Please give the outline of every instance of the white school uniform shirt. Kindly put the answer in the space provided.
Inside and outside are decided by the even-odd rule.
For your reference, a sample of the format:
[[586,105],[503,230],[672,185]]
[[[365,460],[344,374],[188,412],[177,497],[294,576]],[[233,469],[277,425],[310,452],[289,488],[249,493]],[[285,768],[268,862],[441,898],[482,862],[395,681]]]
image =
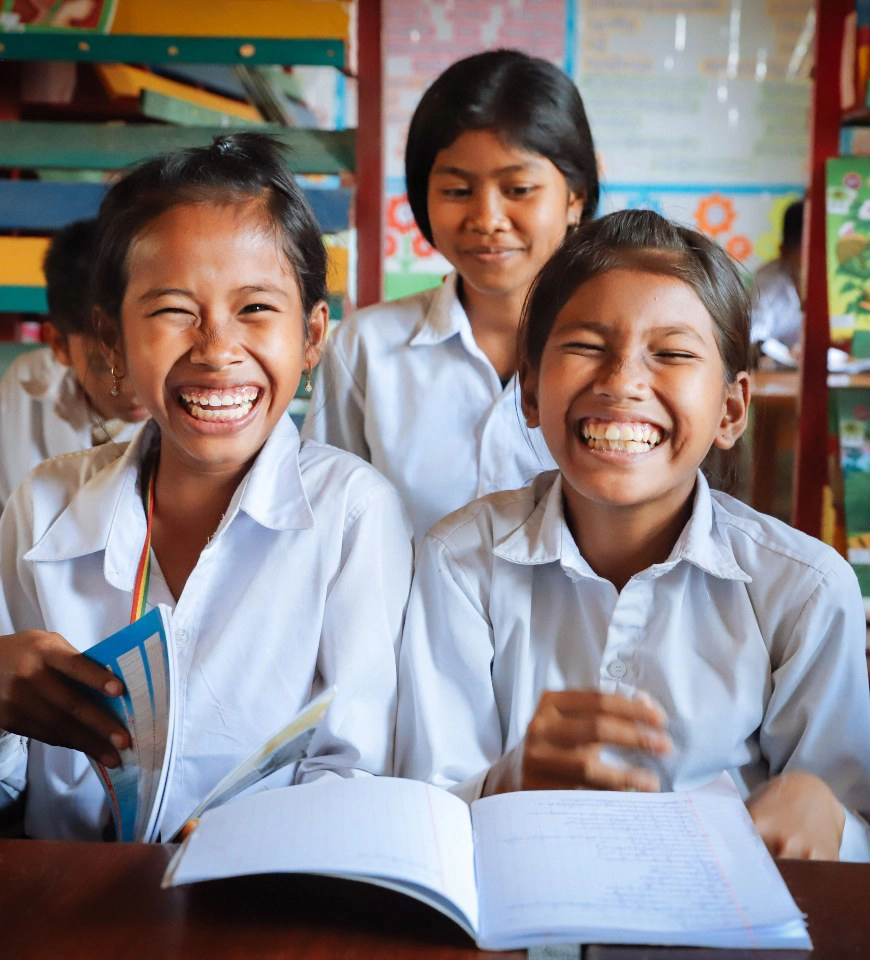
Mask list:
[[341,322],[327,344],[302,434],[348,450],[369,461],[394,484],[407,506],[418,540],[435,521],[474,498],[493,491],[521,486],[541,471],[555,467],[539,429],[529,430],[522,416],[516,375],[503,387],[492,364],[475,341],[468,317],[457,295],[457,274],[451,273],[440,287],[399,300],[370,307]]
[[50,349],[40,349],[23,354],[13,362],[0,382],[0,512],[15,488],[32,468],[43,461],[60,454],[86,449],[108,440],[123,442],[134,437],[141,424],[115,420],[102,423],[93,414],[74,371],[57,360]]
[[802,332],[803,316],[800,298],[791,275],[781,260],[777,259],[761,267],[754,276],[750,292],[752,307],[751,338],[755,342],[762,342],[769,339],[777,340],[790,349],[799,343]]
[[[162,834],[169,837],[217,782],[316,695],[334,683],[338,691],[299,769],[276,772],[269,785],[307,781],[329,773],[342,776],[391,773],[396,701],[396,653],[411,577],[413,535],[397,493],[372,467],[347,453],[312,442],[301,444],[290,417],[282,417],[236,492],[226,514],[175,603],[153,558],[148,608],[160,602],[174,606],[173,623],[178,653],[180,754],[170,781]],[[108,446],[55,459],[39,467],[17,490],[0,520],[0,635],[31,629],[57,631],[82,652],[129,622],[134,577],[147,530],[139,483],[140,464],[157,428],[151,423],[121,455]],[[35,838],[99,839],[109,816],[101,787],[84,754],[7,734],[0,742],[0,803],[12,801],[26,780],[25,828]]]
[[636,574],[619,593],[611,582],[595,574],[578,550],[563,515],[561,475],[552,471],[522,490],[501,492],[473,502],[435,526],[420,549],[403,638],[396,757],[398,773],[449,788],[469,801],[480,794],[488,767],[523,738],[544,690],[587,689],[631,695],[647,690],[665,709],[674,746],[670,757],[645,761],[660,775],[663,789],[688,790],[728,771],[742,794],[784,770],[806,770],[824,779],[848,810],[841,855],[853,859],[870,859],[870,828],[854,813],[870,814],[870,717],[863,605],[853,570],[833,549],[710,488],[699,473],[693,513],[667,561]]

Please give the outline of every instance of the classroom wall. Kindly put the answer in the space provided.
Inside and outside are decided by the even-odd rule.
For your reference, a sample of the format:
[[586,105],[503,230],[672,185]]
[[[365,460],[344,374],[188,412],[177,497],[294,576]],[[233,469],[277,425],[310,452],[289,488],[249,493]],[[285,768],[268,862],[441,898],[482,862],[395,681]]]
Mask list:
[[415,228],[404,193],[403,154],[406,126],[423,90],[439,72],[456,59],[485,48],[514,46],[557,63],[575,78],[587,106],[603,173],[602,213],[627,207],[649,207],[694,226],[715,238],[751,271],[776,255],[784,208],[803,191],[807,176],[808,58],[813,0],[432,0],[424,6],[413,0],[384,0],[386,116],[386,211],[385,288],[389,299],[436,284],[450,266],[428,246]]

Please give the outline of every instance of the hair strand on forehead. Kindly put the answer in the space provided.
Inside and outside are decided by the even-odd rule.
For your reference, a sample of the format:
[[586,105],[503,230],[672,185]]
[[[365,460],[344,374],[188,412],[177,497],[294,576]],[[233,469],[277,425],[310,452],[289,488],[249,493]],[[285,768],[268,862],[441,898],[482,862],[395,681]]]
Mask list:
[[252,132],[240,132],[217,137],[210,145],[183,150],[149,160],[131,170],[107,192],[98,215],[99,244],[93,276],[92,299],[104,315],[104,325],[120,324],[120,313],[128,278],[128,255],[138,235],[156,218],[174,206],[199,203],[228,204],[258,203],[262,208],[265,225],[271,225],[298,282],[305,321],[317,302],[326,299],[326,252],[320,228],[305,196],[286,164],[283,144],[268,135]]

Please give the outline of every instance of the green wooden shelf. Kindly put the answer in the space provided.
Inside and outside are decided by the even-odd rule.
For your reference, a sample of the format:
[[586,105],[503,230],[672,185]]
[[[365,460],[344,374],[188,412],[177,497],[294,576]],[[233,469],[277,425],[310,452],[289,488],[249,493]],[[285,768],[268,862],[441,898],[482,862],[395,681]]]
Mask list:
[[[226,134],[228,130],[218,127],[181,128],[152,124],[114,124],[31,122],[0,122],[0,167],[25,168],[118,170],[143,159],[167,152],[210,143],[213,137]],[[317,174],[336,174],[355,168],[355,130],[334,131],[283,127],[278,125],[259,125],[249,128],[275,135],[289,148],[288,165],[294,173]]]
[[46,33],[0,33],[0,59],[37,61],[52,60],[99,62],[163,62],[249,64],[284,64],[345,67],[345,44],[340,40],[259,38],[255,37],[213,37],[118,35],[89,35],[85,37]]

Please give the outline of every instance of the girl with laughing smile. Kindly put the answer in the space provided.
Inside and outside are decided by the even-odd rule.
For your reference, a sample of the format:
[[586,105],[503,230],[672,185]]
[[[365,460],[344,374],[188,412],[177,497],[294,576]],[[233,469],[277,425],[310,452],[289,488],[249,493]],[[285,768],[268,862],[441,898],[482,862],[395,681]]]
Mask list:
[[128,731],[83,694],[78,684],[118,696],[120,682],[81,653],[129,621],[137,569],[150,563],[146,606],[171,606],[178,658],[181,748],[170,777],[162,834],[172,837],[186,814],[229,772],[316,694],[334,684],[338,691],[304,761],[271,777],[272,786],[333,775],[381,774],[391,772],[396,696],[395,652],[411,580],[411,529],[395,490],[370,466],[345,452],[301,440],[286,411],[301,378],[309,376],[320,355],[327,319],[325,296],[326,256],[318,224],[274,141],[259,134],[234,134],[202,147],[146,162],[110,189],[101,208],[94,297],[103,347],[115,382],[129,382],[153,419],[127,448],[106,447],[47,461],[12,496],[0,522],[0,749],[0,806],[15,800],[26,787],[25,828],[30,837],[99,839],[109,816],[102,789],[84,754],[116,767],[130,741]]
[[728,452],[746,427],[749,398],[749,302],[728,255],[709,239],[646,211],[624,211],[593,222],[568,236],[533,284],[520,333],[518,366],[527,425],[540,428],[559,469],[542,474],[528,487],[481,497],[434,526],[419,551],[401,652],[397,760],[399,772],[449,788],[465,798],[521,789],[676,790],[694,788],[727,772],[741,792],[762,837],[776,856],[870,860],[870,703],[866,684],[864,608],[854,572],[833,549],[709,487],[701,468],[711,449]]
[[339,325],[328,346],[302,433],[351,451],[372,463],[396,486],[408,509],[418,539],[444,515],[483,493],[523,484],[553,463],[538,430],[524,431],[517,414],[516,337],[522,306],[531,281],[569,229],[594,216],[600,189],[593,144],[582,100],[572,81],[554,65],[513,50],[495,50],[453,63],[427,90],[416,109],[409,129],[405,158],[408,199],[421,233],[455,268],[437,289],[365,309]]

